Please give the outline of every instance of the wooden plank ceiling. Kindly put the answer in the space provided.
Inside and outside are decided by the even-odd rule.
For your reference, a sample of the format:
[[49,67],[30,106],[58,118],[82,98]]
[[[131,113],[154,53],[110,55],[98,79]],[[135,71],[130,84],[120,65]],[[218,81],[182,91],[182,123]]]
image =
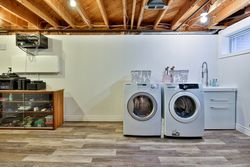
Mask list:
[[[153,10],[145,9],[145,5],[151,0],[75,0],[78,6],[74,7],[70,6],[69,0],[0,0],[0,32],[14,33],[19,31],[30,32],[39,31],[45,33],[68,33],[89,33],[104,32],[106,33],[121,32],[164,31],[210,31],[216,29],[222,29],[249,16],[250,14],[250,0],[163,0],[169,6],[165,9],[161,9]],[[209,18],[208,24],[200,24],[200,14],[207,11]]]

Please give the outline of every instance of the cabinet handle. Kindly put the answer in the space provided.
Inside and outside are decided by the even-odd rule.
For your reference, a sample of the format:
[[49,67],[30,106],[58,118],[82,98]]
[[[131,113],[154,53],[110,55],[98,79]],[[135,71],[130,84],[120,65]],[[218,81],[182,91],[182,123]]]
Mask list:
[[228,100],[226,99],[210,99],[210,101],[215,102],[228,102]]
[[225,107],[210,107],[210,109],[217,110],[227,110],[229,108]]

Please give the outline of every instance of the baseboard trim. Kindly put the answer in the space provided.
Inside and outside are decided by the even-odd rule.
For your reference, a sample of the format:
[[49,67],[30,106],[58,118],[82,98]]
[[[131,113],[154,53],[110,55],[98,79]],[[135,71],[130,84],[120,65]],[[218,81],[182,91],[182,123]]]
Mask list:
[[243,126],[239,124],[236,124],[236,130],[249,136],[250,136],[250,128]]
[[64,121],[82,121],[82,115],[64,115]]
[[118,122],[123,121],[123,116],[121,115],[65,115],[65,121],[99,121],[103,122],[107,121],[107,122],[111,121],[114,122]]

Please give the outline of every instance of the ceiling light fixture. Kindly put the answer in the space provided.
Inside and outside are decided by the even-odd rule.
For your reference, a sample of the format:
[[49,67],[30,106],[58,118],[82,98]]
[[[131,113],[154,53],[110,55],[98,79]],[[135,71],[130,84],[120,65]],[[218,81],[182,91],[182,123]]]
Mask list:
[[200,17],[200,22],[204,24],[205,23],[207,23],[208,19],[208,14],[209,13],[205,12],[201,14]]
[[76,7],[76,5],[77,5],[75,0],[70,0],[70,6],[72,7]]

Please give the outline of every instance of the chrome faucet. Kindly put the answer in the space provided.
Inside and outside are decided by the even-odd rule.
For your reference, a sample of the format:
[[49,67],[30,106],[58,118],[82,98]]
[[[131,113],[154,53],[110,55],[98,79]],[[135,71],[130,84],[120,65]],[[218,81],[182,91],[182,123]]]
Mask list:
[[204,75],[206,75],[205,85],[208,86],[208,66],[207,62],[203,62],[202,65],[202,84],[204,81]]

